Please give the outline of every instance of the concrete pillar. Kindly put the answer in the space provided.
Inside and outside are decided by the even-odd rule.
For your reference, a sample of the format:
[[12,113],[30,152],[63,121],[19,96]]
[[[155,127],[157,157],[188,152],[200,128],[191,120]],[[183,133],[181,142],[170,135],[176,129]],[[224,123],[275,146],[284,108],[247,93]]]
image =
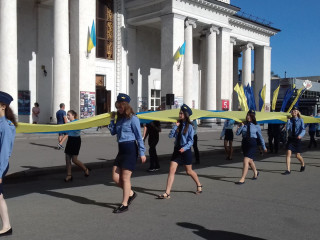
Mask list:
[[242,61],[242,83],[245,87],[249,83],[250,87],[251,85],[251,50],[255,49],[252,43],[249,43],[242,47],[243,58]]
[[217,68],[216,66],[217,62],[216,35],[220,33],[219,32],[218,28],[214,26],[211,26],[208,30],[206,36],[207,34],[207,58],[206,79],[206,90],[205,97],[206,97],[204,106],[205,106],[204,110],[216,110],[216,106],[217,85],[216,87]]
[[232,86],[230,86],[230,74],[229,72],[231,67],[229,63],[230,62],[230,58],[229,54],[230,50],[230,34],[231,30],[226,28],[221,28],[220,33],[217,38],[217,106],[216,110],[222,110],[222,99],[227,100],[229,100],[229,104],[231,101],[231,95],[232,91],[231,90]]
[[[238,52],[234,52],[233,55],[233,89],[238,82],[239,84],[239,57],[241,57],[241,54]],[[233,102],[232,109],[233,111],[237,111],[239,106],[238,96],[236,92],[232,89],[233,91]]]
[[229,61],[230,69],[229,74],[230,72],[229,81],[231,83],[229,83],[231,94],[231,96],[229,104],[229,110],[233,110],[233,103],[234,95],[236,95],[236,94],[233,89],[234,87],[234,82],[233,84],[234,78],[233,74],[234,76],[233,70],[234,72],[234,66],[233,62],[234,58],[234,45],[236,45],[236,40],[234,38],[230,38],[230,50],[229,54],[230,58]]
[[17,0],[1,0],[0,3],[0,90],[9,93],[14,99],[10,106],[13,109],[14,113],[18,115],[18,96],[17,92],[18,90],[17,75],[18,71],[17,64]]
[[195,21],[191,19],[187,18],[185,22],[185,40],[186,44],[185,46],[184,67],[184,72],[183,93],[183,97],[184,103],[191,107],[192,107],[192,100],[196,100],[192,98],[194,89],[193,88],[193,30],[196,26]]
[[70,109],[70,65],[69,42],[69,9],[68,0],[54,0],[54,43],[53,84],[53,108],[52,116],[54,121],[56,121],[56,111],[59,110],[59,104],[64,103],[66,107],[65,109],[68,110]]
[[267,46],[260,46],[255,48],[254,69],[255,78],[254,79],[255,83],[255,87],[254,92],[256,100],[256,103],[258,103],[258,94],[265,84],[266,84],[266,93],[265,102],[266,110],[268,111],[270,107],[270,100],[271,78],[271,47]]
[[176,99],[179,98],[183,99],[183,73],[184,65],[180,58],[177,62],[174,62],[174,56],[178,49],[184,42],[184,24],[185,16],[177,14],[169,14],[161,17],[161,25],[162,23],[161,32],[161,96],[164,97],[168,94],[174,94]]

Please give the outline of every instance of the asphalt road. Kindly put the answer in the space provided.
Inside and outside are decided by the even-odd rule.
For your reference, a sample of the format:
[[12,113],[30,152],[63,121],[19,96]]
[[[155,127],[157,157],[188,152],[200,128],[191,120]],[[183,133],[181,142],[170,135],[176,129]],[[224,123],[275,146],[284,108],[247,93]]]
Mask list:
[[284,149],[279,155],[269,154],[262,156],[257,155],[256,164],[260,172],[258,180],[251,180],[252,172],[248,174],[245,184],[240,186],[233,184],[241,177],[242,157],[239,147],[240,137],[235,140],[235,155],[232,161],[226,161],[218,132],[205,130],[198,133],[202,164],[193,166],[203,186],[203,193],[199,195],[194,194],[196,187],[191,178],[185,174],[184,169],[180,167],[175,179],[170,200],[156,200],[155,196],[164,192],[168,171],[170,155],[173,147],[173,141],[168,139],[166,132],[162,133],[158,149],[161,167],[160,171],[153,173],[146,172],[149,163],[139,164],[132,178],[132,185],[138,195],[126,213],[116,215],[111,212],[122,200],[122,191],[113,184],[111,177],[112,162],[117,152],[117,145],[114,138],[107,134],[88,134],[82,137],[82,146],[79,158],[93,169],[90,176],[86,178],[73,166],[73,182],[65,184],[64,156],[63,151],[55,149],[57,137],[39,135],[17,136],[13,154],[10,160],[10,170],[4,188],[14,234],[2,239],[56,239],[212,239],[216,240],[225,239],[273,239],[319,239],[320,194],[319,173],[320,162],[319,149],[307,149],[305,141],[303,156],[306,162],[306,172],[299,173],[300,166],[295,158],[292,162],[292,174],[288,176],[280,175],[285,169]]

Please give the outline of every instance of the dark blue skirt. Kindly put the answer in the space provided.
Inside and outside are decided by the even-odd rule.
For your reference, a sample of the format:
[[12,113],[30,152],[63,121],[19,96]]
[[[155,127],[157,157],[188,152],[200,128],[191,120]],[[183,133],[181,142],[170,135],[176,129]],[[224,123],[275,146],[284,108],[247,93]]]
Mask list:
[[69,155],[79,155],[79,153],[81,145],[81,138],[80,136],[76,137],[72,136],[68,136],[67,145],[66,143],[65,153]]
[[8,168],[6,168],[1,177],[2,181],[2,183],[0,185],[0,195],[3,194],[3,185],[2,187],[4,179],[4,178],[6,174],[7,173],[9,168],[9,163],[7,167]]
[[176,162],[180,165],[192,165],[192,154],[191,149],[186,150],[185,152],[181,153],[178,151],[182,148],[176,148],[175,146],[174,151],[172,155],[171,160],[172,161]]
[[233,141],[234,136],[233,131],[232,129],[226,129],[225,132],[225,136],[224,140],[229,141]]
[[135,170],[138,154],[138,148],[136,142],[137,141],[129,141],[127,142],[122,142],[118,143],[118,147],[119,151],[117,156],[113,165],[123,169],[127,169],[133,171]]
[[301,139],[294,138],[290,137],[288,137],[288,142],[287,140],[286,148],[287,150],[291,150],[293,154],[294,153],[301,153]]
[[248,140],[247,138],[243,138],[242,141],[242,149],[244,157],[247,157],[253,160],[254,160],[257,147],[257,139],[255,138],[251,138]]

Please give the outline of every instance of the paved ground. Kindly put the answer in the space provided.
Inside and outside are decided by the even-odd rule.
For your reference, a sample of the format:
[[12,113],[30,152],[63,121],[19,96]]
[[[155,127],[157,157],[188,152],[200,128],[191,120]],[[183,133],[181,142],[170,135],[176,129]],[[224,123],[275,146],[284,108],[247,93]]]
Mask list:
[[298,160],[293,160],[291,176],[280,175],[285,169],[283,149],[278,156],[269,154],[262,157],[258,156],[256,163],[261,175],[257,181],[250,180],[252,175],[250,171],[245,185],[240,186],[233,184],[241,176],[242,158],[239,146],[239,138],[235,140],[236,149],[233,161],[226,161],[222,148],[222,142],[219,138],[219,133],[208,129],[199,129],[199,145],[201,153],[201,164],[194,167],[204,187],[201,195],[194,195],[196,188],[190,177],[186,176],[182,168],[177,172],[170,200],[156,200],[155,196],[163,192],[167,177],[170,155],[172,151],[172,140],[167,139],[167,132],[162,133],[158,149],[161,159],[161,168],[159,172],[150,174],[146,172],[149,163],[139,165],[132,179],[133,186],[138,195],[126,213],[118,215],[111,213],[121,200],[122,192],[111,181],[111,163],[117,152],[116,139],[105,133],[84,135],[80,158],[93,169],[89,178],[84,178],[83,173],[73,168],[74,181],[70,183],[63,182],[64,175],[64,153],[55,149],[56,135],[18,135],[10,165],[10,174],[5,185],[5,195],[9,209],[14,234],[6,239],[131,239],[253,239],[319,239],[319,215],[320,211],[319,196],[319,174],[320,160],[318,149],[312,149],[303,153],[307,164],[305,173],[298,172],[299,168]]

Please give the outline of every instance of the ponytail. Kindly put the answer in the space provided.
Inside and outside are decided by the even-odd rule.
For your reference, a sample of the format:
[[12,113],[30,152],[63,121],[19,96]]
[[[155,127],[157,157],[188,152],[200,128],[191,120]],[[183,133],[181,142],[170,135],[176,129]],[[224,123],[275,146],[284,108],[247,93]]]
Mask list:
[[2,104],[6,106],[5,111],[5,115],[7,119],[11,121],[14,125],[16,127],[18,126],[17,119],[16,121],[16,117],[13,112],[13,111],[7,104],[1,103]]

